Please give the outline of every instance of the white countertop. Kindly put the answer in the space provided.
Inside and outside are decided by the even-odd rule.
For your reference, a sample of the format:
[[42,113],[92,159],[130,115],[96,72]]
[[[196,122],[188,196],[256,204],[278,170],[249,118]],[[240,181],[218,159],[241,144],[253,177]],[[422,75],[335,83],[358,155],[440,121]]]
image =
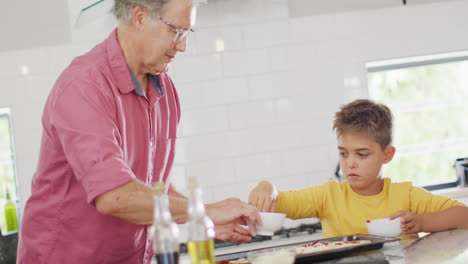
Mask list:
[[[327,261],[319,263],[331,264],[350,263],[373,263],[408,264],[432,264],[464,264],[468,263],[468,230],[457,229],[448,231],[433,233],[418,239],[404,239],[394,242],[385,243],[382,249],[373,251],[363,254],[355,255]],[[271,246],[278,245],[279,242],[284,243],[278,239],[278,241],[273,240],[255,243],[217,249],[215,251],[215,255],[227,254],[240,251],[251,250]],[[321,238],[321,233],[319,233],[308,236],[287,239],[289,244],[305,241],[316,240]],[[180,264],[190,264],[190,259],[188,255],[184,254],[180,260]]]
[[413,264],[426,263],[449,264],[464,264],[468,263],[468,230],[457,229],[448,231],[432,233],[422,238],[415,240],[403,240],[386,244],[380,251],[382,252],[390,263],[409,263]]

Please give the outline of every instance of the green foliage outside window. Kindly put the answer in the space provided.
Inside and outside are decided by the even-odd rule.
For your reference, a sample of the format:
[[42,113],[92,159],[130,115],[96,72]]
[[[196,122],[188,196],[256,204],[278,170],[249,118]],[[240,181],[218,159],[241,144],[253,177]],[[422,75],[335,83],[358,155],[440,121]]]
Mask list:
[[468,61],[457,62],[429,65],[368,73],[369,98],[390,106],[394,119],[394,138],[393,143],[396,148],[396,154],[393,160],[385,166],[384,175],[396,181],[411,181],[418,186],[425,186],[457,181],[453,164],[456,158],[468,157],[468,84]]

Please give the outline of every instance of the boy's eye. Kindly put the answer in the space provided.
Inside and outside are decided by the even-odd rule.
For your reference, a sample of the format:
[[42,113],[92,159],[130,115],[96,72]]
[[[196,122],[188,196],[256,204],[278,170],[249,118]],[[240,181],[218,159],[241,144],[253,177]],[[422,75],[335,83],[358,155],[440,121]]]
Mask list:
[[361,153],[358,155],[362,158],[364,158],[368,156],[368,154],[365,154]]
[[346,157],[347,155],[348,154],[344,152],[340,152],[339,155],[343,157]]

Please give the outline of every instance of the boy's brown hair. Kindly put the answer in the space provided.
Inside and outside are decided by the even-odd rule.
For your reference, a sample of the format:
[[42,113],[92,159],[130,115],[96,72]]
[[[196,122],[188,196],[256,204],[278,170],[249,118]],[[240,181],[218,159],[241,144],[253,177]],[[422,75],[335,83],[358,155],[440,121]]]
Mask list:
[[382,150],[384,150],[392,143],[392,115],[390,109],[386,106],[382,104],[378,104],[370,100],[364,99],[359,99],[341,106],[339,111],[335,114],[335,119],[333,124],[333,128],[339,136],[346,132],[356,132],[361,133],[367,136],[373,137],[376,142],[381,146]]

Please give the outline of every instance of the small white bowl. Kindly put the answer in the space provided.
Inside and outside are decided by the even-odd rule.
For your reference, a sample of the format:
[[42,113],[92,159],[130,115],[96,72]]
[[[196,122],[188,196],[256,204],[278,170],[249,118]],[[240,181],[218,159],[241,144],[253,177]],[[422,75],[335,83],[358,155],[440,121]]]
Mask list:
[[400,217],[391,220],[388,218],[384,218],[373,220],[368,221],[365,223],[368,231],[370,235],[384,236],[391,237],[395,237],[399,236],[402,230],[401,229]]
[[247,256],[249,263],[254,264],[292,264],[295,262],[296,254],[296,247],[281,247],[283,248],[268,249],[249,252]]
[[273,236],[275,231],[278,231],[282,226],[283,225],[286,214],[279,213],[259,212],[263,224],[262,226],[256,225],[256,233],[257,235],[268,236]]

